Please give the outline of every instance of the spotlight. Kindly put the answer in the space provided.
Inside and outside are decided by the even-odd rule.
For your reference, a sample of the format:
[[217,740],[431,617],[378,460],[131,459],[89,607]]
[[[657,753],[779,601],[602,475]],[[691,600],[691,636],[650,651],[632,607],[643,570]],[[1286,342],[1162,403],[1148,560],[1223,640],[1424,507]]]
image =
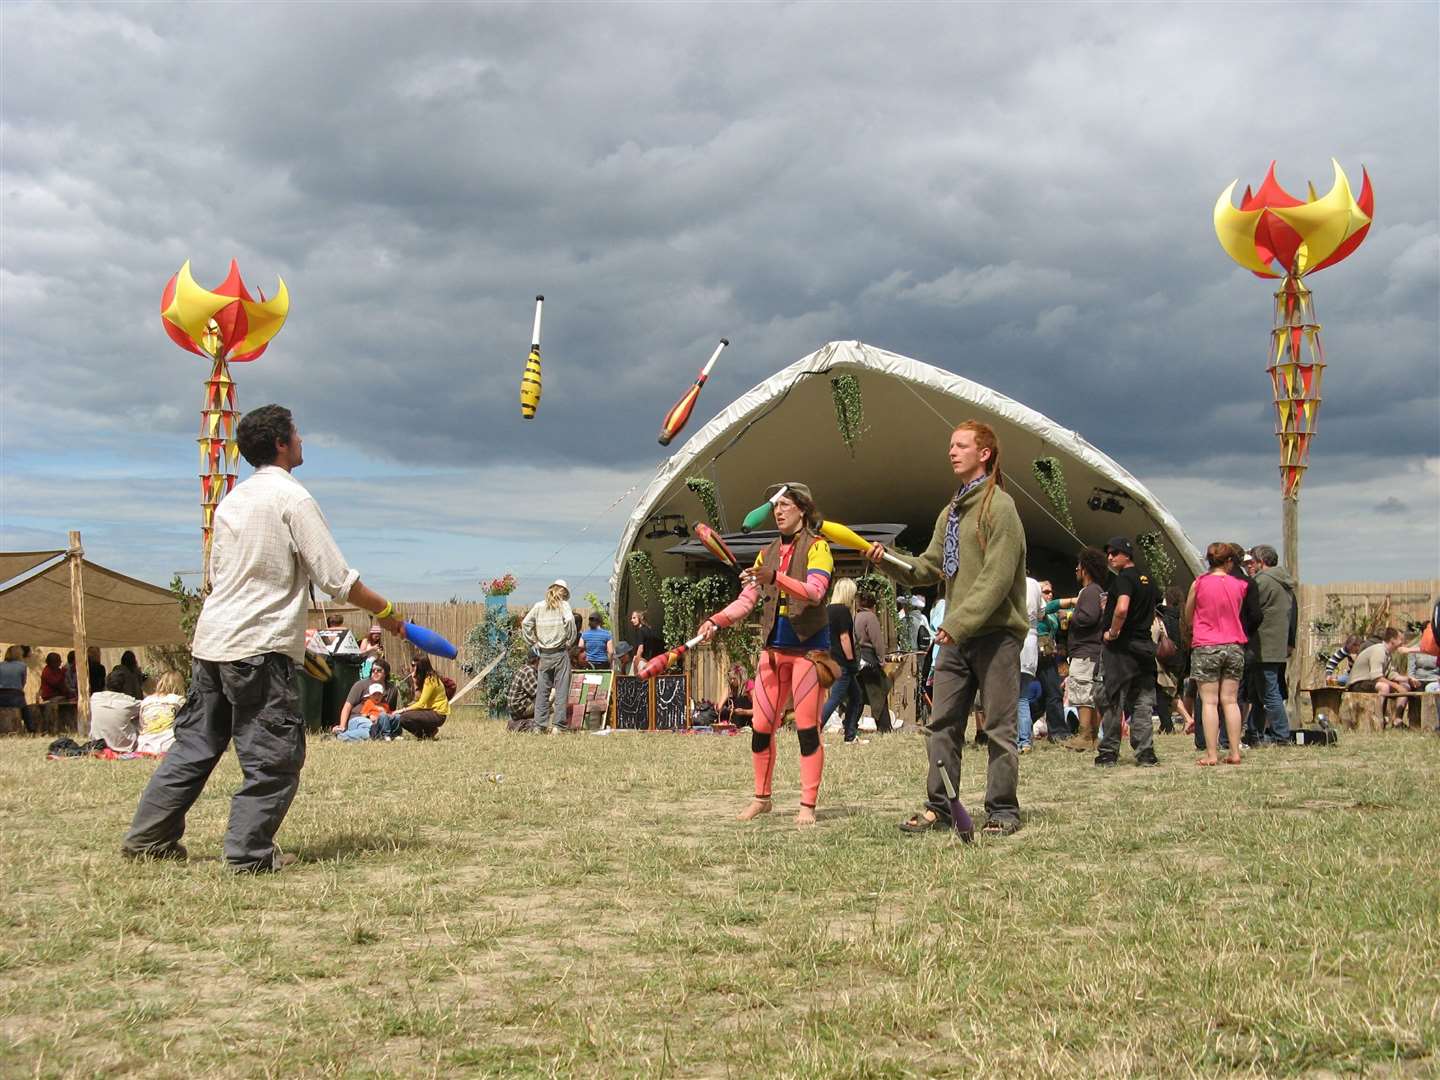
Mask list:
[[1131,497],[1126,492],[1096,487],[1086,501],[1086,505],[1091,511],[1118,514],[1123,513],[1126,505],[1120,500],[1127,500]]

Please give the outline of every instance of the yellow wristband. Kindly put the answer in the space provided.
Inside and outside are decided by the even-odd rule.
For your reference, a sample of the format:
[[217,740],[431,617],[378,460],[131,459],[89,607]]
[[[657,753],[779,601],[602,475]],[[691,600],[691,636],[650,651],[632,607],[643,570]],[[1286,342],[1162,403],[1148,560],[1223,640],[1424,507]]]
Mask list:
[[375,617],[379,620],[389,619],[394,614],[395,610],[393,602],[387,600],[384,607],[380,611],[376,613]]

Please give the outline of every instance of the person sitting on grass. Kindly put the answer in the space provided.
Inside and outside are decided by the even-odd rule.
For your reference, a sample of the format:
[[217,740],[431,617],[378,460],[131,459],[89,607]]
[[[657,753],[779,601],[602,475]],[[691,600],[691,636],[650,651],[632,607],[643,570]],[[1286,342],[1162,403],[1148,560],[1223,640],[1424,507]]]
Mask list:
[[176,714],[185,701],[184,694],[185,688],[182,676],[176,671],[166,671],[157,679],[155,691],[140,702],[140,731],[136,748],[136,752],[157,756],[164,755],[175,741],[174,722]]
[[394,713],[398,708],[398,689],[390,683],[391,670],[388,661],[381,656],[375,656],[371,662],[371,678],[362,678],[353,683],[342,706],[338,722],[331,730],[332,734],[338,735],[346,730],[352,713],[359,711],[370,686],[376,682],[386,687],[385,702],[387,712]]
[[412,704],[394,714],[403,730],[421,739],[433,738],[449,716],[450,705],[441,677],[434,672],[428,657],[422,655],[415,658],[412,675],[417,694]]
[[533,723],[538,669],[540,653],[532,647],[524,664],[517,668],[507,692],[507,706],[510,718],[506,730],[514,732],[530,732],[535,730]]
[[386,702],[386,687],[378,682],[370,684],[361,705],[361,716],[370,721],[369,737],[392,741],[400,736],[401,729],[395,716]]
[[739,663],[733,663],[728,670],[726,693],[719,704],[718,711],[720,722],[732,724],[737,728],[750,726],[753,715],[753,680],[748,678],[745,667]]
[[91,724],[90,736],[92,740],[103,740],[109,749],[118,753],[128,753],[136,750],[139,731],[139,700],[125,691],[131,681],[129,675],[118,667],[107,676],[106,689],[90,696]]

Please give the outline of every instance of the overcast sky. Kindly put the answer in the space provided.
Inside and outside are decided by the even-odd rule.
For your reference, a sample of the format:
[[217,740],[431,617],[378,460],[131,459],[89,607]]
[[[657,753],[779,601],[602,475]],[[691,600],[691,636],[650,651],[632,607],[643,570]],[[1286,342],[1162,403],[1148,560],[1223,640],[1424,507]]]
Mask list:
[[[217,285],[233,255],[252,289],[289,285],[291,317],[264,357],[235,367],[242,409],[275,400],[294,408],[307,445],[300,478],[318,497],[348,558],[381,591],[407,600],[478,596],[477,579],[515,570],[526,599],[559,573],[581,592],[605,578],[623,519],[665,453],[654,441],[660,420],[722,335],[731,339],[686,435],[747,388],[831,339],[860,339],[981,381],[1079,431],[1151,487],[1200,545],[1217,538],[1280,544],[1277,452],[1265,365],[1273,286],[1232,265],[1213,237],[1211,206],[1231,179],[1258,185],[1273,157],[1289,190],[1329,189],[1333,155],[1359,188],[1362,164],[1374,178],[1377,223],[1356,255],[1311,279],[1330,367],[1302,505],[1303,571],[1308,581],[1434,576],[1440,566],[1440,278],[1438,5],[244,5],[28,5],[0,6],[0,215],[1,547],[63,547],[66,528],[81,528],[92,558],[155,582],[200,566],[195,438],[205,364],[164,337],[157,310],[164,282],[188,258],[202,286]],[[537,291],[546,294],[543,401],[536,422],[520,421],[517,394]]]

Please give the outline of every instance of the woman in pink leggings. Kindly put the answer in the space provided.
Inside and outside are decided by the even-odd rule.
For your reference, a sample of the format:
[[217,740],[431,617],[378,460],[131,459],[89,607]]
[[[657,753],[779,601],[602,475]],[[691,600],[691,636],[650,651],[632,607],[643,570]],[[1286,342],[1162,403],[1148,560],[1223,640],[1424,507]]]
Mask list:
[[739,599],[701,623],[700,631],[708,641],[718,629],[728,627],[748,616],[759,603],[764,645],[758,666],[752,725],[752,757],[755,784],[753,801],[737,816],[745,822],[771,810],[771,783],[775,760],[774,732],[787,700],[793,700],[800,753],[801,796],[796,825],[813,826],[824,758],[820,735],[820,708],[824,696],[815,667],[806,653],[829,648],[827,606],[834,560],[827,542],[815,533],[821,521],[808,486],[797,483],[772,486],[765,494],[770,498],[783,486],[786,490],[773,507],[780,536],[758,555],[753,566],[742,574]]

